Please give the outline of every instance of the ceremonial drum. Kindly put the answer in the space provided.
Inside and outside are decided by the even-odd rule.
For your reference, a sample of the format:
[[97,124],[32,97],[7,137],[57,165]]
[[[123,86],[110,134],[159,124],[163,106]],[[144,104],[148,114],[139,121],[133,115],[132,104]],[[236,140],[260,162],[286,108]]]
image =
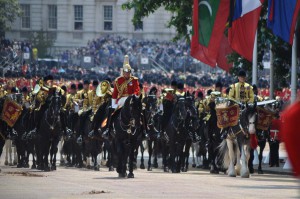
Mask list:
[[5,99],[5,100],[1,116],[2,120],[6,122],[12,128],[18,119],[22,112],[22,106],[9,98]]
[[258,118],[257,121],[256,128],[259,130],[268,130],[272,123],[272,120],[274,113],[273,113],[270,111],[264,108],[259,106],[260,107],[257,107]]
[[239,117],[240,113],[240,109],[238,104],[230,105],[229,105],[228,101],[224,98],[217,98],[216,101],[216,108],[217,120],[217,124],[218,128],[225,128],[235,126],[238,124]]

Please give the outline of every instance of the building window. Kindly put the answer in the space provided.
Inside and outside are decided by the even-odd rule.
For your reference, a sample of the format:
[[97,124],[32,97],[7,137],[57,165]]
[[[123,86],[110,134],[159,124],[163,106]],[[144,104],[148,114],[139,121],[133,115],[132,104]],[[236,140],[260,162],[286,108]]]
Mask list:
[[104,6],[104,30],[111,31],[113,28],[113,6]]
[[30,28],[30,5],[28,4],[22,4],[21,7],[22,11],[22,15],[21,20],[22,28]]
[[81,5],[74,5],[74,30],[83,30],[83,6]]
[[48,5],[48,12],[49,24],[49,28],[52,29],[57,29],[57,5]]

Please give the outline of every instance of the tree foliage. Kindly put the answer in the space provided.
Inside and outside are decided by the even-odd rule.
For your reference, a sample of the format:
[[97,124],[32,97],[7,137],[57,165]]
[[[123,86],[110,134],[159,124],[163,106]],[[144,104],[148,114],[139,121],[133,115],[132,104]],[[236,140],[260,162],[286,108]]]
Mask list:
[[174,39],[176,40],[184,38],[188,41],[190,40],[189,34],[190,36],[189,28],[192,24],[192,10],[193,0],[130,0],[121,6],[124,9],[134,9],[134,16],[132,21],[134,25],[139,24],[143,19],[143,18],[148,16],[155,11],[161,7],[164,7],[166,11],[172,12],[172,16],[170,20],[167,25],[167,27],[175,27],[177,34]]
[[34,47],[38,49],[38,57],[40,58],[44,58],[48,57],[48,49],[52,47],[55,41],[55,38],[54,40],[51,34],[53,33],[47,31],[41,30],[39,31],[31,32],[30,41]]
[[14,22],[17,17],[21,16],[21,10],[19,5],[18,0],[0,0],[0,36],[4,36],[4,32],[9,29],[12,22]]

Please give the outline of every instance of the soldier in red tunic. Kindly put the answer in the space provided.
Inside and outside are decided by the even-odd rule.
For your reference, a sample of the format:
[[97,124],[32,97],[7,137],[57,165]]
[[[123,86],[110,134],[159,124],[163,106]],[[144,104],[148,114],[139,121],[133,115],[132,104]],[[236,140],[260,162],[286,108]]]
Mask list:
[[140,88],[139,86],[139,82],[137,77],[132,76],[131,71],[132,71],[131,67],[129,63],[129,59],[128,55],[125,55],[123,66],[122,75],[115,80],[114,85],[114,89],[112,95],[112,104],[108,114],[107,127],[105,131],[103,132],[102,137],[107,138],[111,129],[111,115],[114,110],[119,107],[123,107],[124,103],[128,96],[133,95],[139,95]]

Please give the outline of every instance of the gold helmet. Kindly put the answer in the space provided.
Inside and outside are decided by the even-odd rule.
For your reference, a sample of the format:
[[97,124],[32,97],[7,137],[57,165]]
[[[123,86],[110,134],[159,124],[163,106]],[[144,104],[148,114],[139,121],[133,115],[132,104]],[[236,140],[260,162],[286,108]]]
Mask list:
[[99,97],[103,97],[107,92],[111,92],[111,89],[110,82],[106,80],[103,81],[97,86],[96,91],[96,95]]
[[123,65],[123,71],[126,72],[131,72],[131,67],[129,63],[129,56],[127,55],[125,55]]

